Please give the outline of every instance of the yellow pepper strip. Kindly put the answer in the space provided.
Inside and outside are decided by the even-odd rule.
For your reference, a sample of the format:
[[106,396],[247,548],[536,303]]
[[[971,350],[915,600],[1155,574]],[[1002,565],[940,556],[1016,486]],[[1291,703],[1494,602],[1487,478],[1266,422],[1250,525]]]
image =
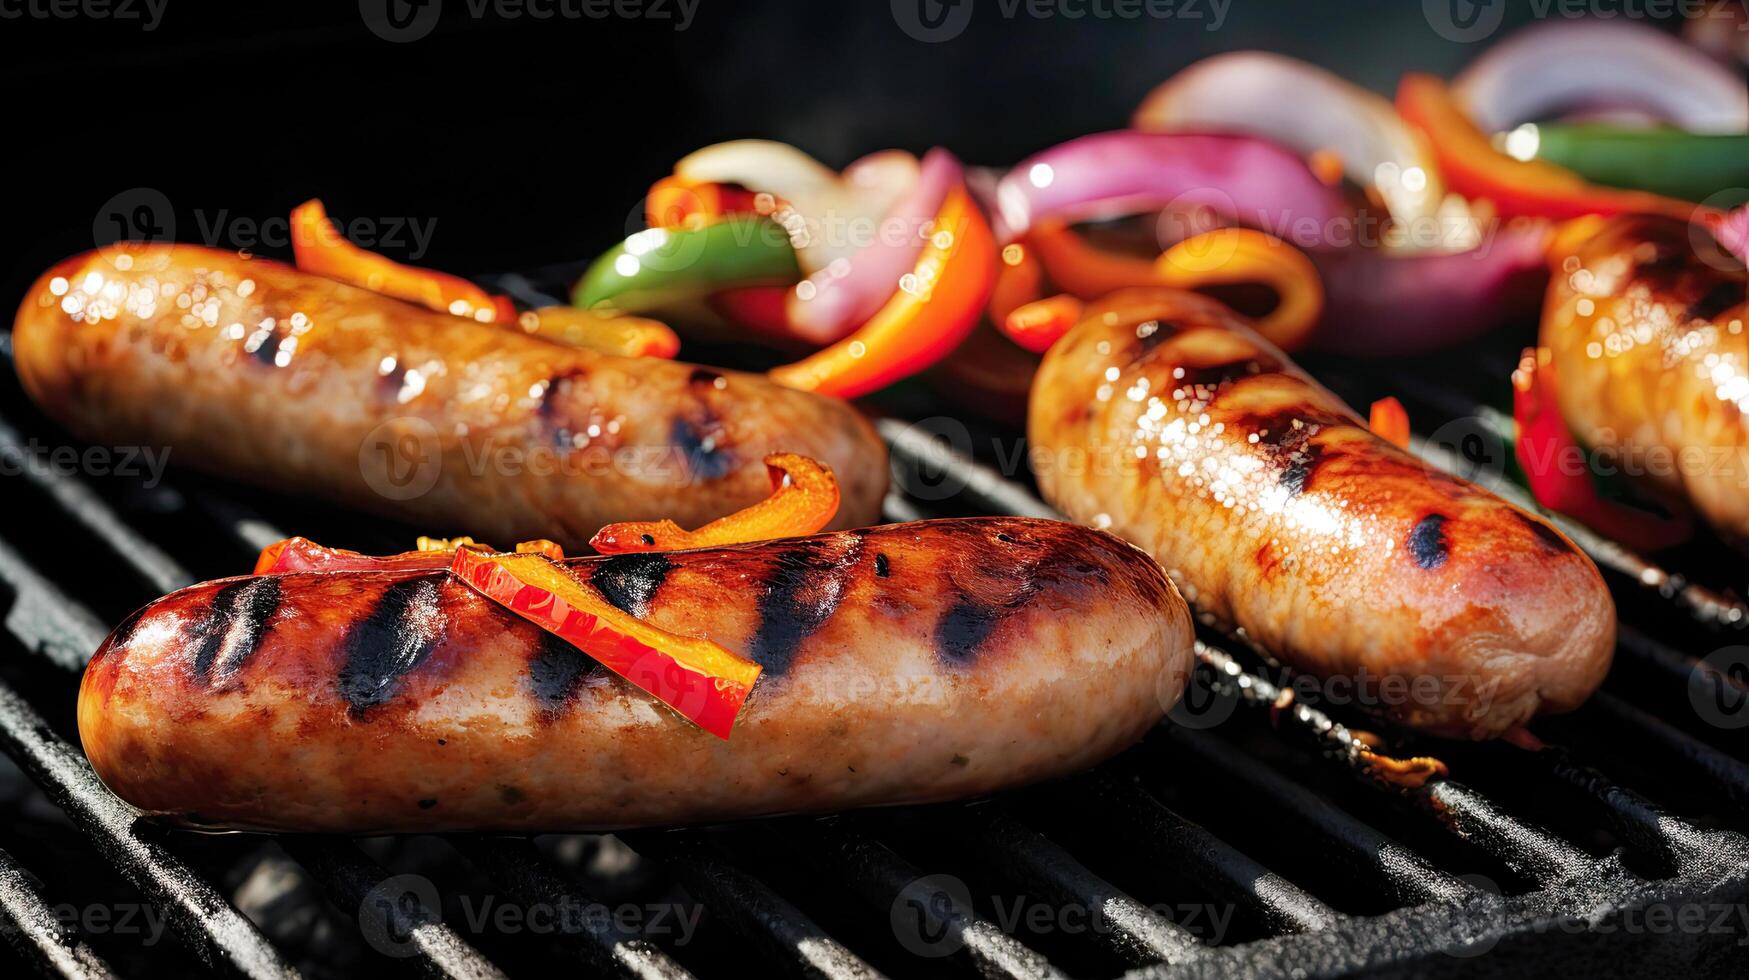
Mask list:
[[758,503],[692,531],[686,531],[670,520],[615,523],[602,528],[590,541],[591,547],[603,554],[713,547],[816,533],[834,518],[841,496],[831,467],[801,455],[781,453],[764,457],[772,483],[772,495]]
[[1158,283],[1192,290],[1216,284],[1259,283],[1269,287],[1279,296],[1276,308],[1255,323],[1260,334],[1288,352],[1304,345],[1320,321],[1324,303],[1323,287],[1315,266],[1305,254],[1271,235],[1251,229],[1221,228],[1184,240],[1166,251],[1154,264]]
[[991,291],[997,264],[995,240],[982,214],[963,185],[950,190],[935,218],[932,234],[912,272],[903,277],[896,292],[866,323],[844,339],[799,361],[770,370],[771,379],[787,386],[847,398],[861,396],[925,369],[950,354],[978,324]]
[[516,322],[523,332],[561,344],[618,356],[672,359],[679,350],[680,340],[673,330],[656,320],[626,315],[606,315],[597,311],[561,306],[550,306],[522,313]]

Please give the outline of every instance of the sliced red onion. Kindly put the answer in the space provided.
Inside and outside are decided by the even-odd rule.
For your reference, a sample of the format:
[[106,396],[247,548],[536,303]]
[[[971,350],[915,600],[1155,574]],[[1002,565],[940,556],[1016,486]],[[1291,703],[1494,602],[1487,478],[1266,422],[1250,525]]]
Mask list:
[[1309,253],[1319,270],[1325,289],[1325,312],[1311,343],[1319,349],[1367,357],[1420,354],[1444,348],[1484,334],[1515,315],[1533,314],[1547,279],[1546,247],[1551,228],[1544,222],[1515,222],[1499,227],[1476,248],[1465,252],[1402,254],[1371,248],[1315,249]]
[[[963,179],[963,169],[955,157],[943,148],[935,148],[927,153],[911,190],[900,198],[872,230],[873,239],[850,254],[836,258],[790,290],[786,306],[791,329],[800,337],[822,344],[836,341],[874,314],[899,287],[900,278],[912,271],[925,239],[925,232],[949,191]],[[845,175],[853,180],[855,165]]]
[[1708,59],[1702,53],[1646,23],[1621,19],[1605,20],[1554,18],[1525,28],[1489,48],[1458,76],[1453,90],[1478,126],[1488,133],[1508,130],[1522,123],[1552,117],[1573,106],[1621,106],[1648,111],[1664,122],[1698,133],[1736,133],[1749,131],[1749,90],[1737,74]]
[[1114,214],[1202,206],[1301,246],[1322,242],[1333,223],[1349,217],[1350,209],[1338,193],[1318,180],[1295,154],[1275,144],[1249,136],[1118,131],[1080,137],[1024,159],[997,183],[996,232],[1003,243],[1019,238],[1035,221],[1045,217],[1079,220]]
[[1340,155],[1345,175],[1362,187],[1377,186],[1394,217],[1401,223],[1432,215],[1443,197],[1436,170],[1421,143],[1409,131],[1389,101],[1326,70],[1291,57],[1261,51],[1238,51],[1211,56],[1182,70],[1149,93],[1131,119],[1135,129],[1151,132],[1231,132],[1271,139],[1304,155],[1327,149]]

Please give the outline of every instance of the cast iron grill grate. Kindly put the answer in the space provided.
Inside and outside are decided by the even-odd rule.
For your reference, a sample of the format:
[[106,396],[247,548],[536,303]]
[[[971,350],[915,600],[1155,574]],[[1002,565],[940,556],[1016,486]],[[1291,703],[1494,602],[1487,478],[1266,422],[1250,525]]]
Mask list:
[[[1555,964],[1613,975],[1679,962],[1700,975],[1731,975],[1748,938],[1749,844],[1741,835],[1749,771],[1727,729],[1704,732],[1685,703],[1696,675],[1741,699],[1742,687],[1683,652],[1730,644],[1744,607],[1722,590],[1693,584],[1579,528],[1573,536],[1608,570],[1625,612],[1617,682],[1577,714],[1535,726],[1543,747],[1421,745],[1451,762],[1451,775],[1412,789],[1379,778],[1362,760],[1364,718],[1281,692],[1286,678],[1231,637],[1208,632],[1198,646],[1197,709],[1097,771],[988,801],[611,837],[338,839],[164,834],[102,788],[74,742],[70,709],[81,665],[119,615],[161,593],[237,570],[285,528],[362,549],[399,547],[404,533],[338,511],[173,471],[168,482],[87,479],[27,464],[9,496],[32,517],[0,533],[5,635],[14,655],[0,673],[0,745],[40,792],[19,791],[0,830],[0,914],[16,957],[49,975],[98,977],[166,967],[254,977],[351,975],[379,967],[447,977],[519,976],[556,968],[648,978],[785,974],[835,978],[984,975],[989,977],[1311,975],[1457,975],[1477,965],[1537,976]],[[934,437],[930,426],[882,419],[896,469],[888,519],[975,513],[1051,514],[1025,485]],[[594,916],[555,932],[482,925],[463,901],[471,894],[518,906],[609,908],[638,899],[701,913],[695,934]],[[42,444],[71,445],[8,385],[0,397],[0,453],[41,463]],[[163,943],[63,914],[111,899],[115,894],[157,910],[168,934]],[[497,282],[528,303],[564,275]],[[1461,393],[1429,387],[1423,399],[1486,420]],[[1648,909],[1672,914],[1703,926],[1653,925]]]

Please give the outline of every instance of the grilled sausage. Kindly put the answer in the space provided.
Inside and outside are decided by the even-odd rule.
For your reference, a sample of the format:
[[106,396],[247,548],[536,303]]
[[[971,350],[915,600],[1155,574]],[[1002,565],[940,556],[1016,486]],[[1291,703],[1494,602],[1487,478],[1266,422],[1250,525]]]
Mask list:
[[84,748],[96,772],[124,800],[196,824],[269,830],[363,833],[482,829],[530,831],[623,828],[961,797],[1088,767],[1139,738],[1177,698],[1190,669],[1190,618],[1185,604],[1149,556],[1111,536],[1061,522],[1014,518],[977,518],[894,525],[719,549],[572,559],[568,568],[618,608],[669,630],[705,636],[764,666],[729,741],[700,730],[570,646],[480,596],[446,573],[308,573],[226,579],[185,588],[138,611],[105,641],[85,673],[77,714]]
[[1740,546],[1749,544],[1749,432],[1744,419],[1749,410],[1749,335],[1743,330],[1749,286],[1743,263],[1712,242],[1706,230],[1670,217],[1626,216],[1612,219],[1560,260],[1546,300],[1540,343],[1549,350],[1560,414],[1583,445],[1615,455],[1624,473],[1638,474],[1652,492],[1691,502],[1697,512]]
[[1329,691],[1361,701],[1406,725],[1448,736],[1480,738],[1501,734],[1541,711],[1571,710],[1600,685],[1613,655],[1613,603],[1596,568],[1558,530],[1469,483],[1434,470],[1369,432],[1351,410],[1215,301],[1162,288],[1117,292],[1087,308],[1084,319],[1049,351],[1034,382],[1028,426],[1040,485],[1050,501],[1075,519],[1111,530],[1152,552],[1200,613],[1235,628],[1295,668],[1344,681]]
[[83,437],[115,444],[169,445],[176,461],[293,492],[308,491],[400,517],[442,534],[466,533],[499,543],[545,537],[579,549],[602,523],[668,518],[693,527],[751,504],[771,492],[763,455],[782,451],[812,456],[833,466],[843,495],[837,528],[876,521],[887,478],[885,448],[869,424],[846,403],[784,388],[754,376],[660,360],[619,358],[559,346],[509,330],[489,328],[297,271],[279,263],[192,246],[90,252],[54,267],[31,288],[13,329],[17,366],[26,389],[45,411]]

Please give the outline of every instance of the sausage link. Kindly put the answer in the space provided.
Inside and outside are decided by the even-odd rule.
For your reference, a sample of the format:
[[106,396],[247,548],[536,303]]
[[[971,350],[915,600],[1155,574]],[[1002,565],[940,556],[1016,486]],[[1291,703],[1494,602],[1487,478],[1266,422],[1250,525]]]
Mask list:
[[296,574],[226,579],[186,588],[139,610],[109,637],[89,665],[80,691],[78,726],[90,763],[113,791],[141,808],[204,826],[351,833],[475,830],[557,831],[659,825],[969,796],[1081,769],[1136,741],[1177,698],[1192,666],[1190,615],[1181,597],[1148,556],[1113,537],[1066,523],[1016,518],[981,518],[904,524],[711,550],[574,559],[567,566],[616,607],[671,631],[706,636],[764,666],[729,741],[706,734],[580,652],[480,596],[447,574]]
[[1561,260],[1549,287],[1539,343],[1549,349],[1561,415],[1582,444],[1612,455],[1620,471],[1641,477],[1653,492],[1691,502],[1699,514],[1740,547],[1749,544],[1749,432],[1743,419],[1749,411],[1749,335],[1743,330],[1749,279],[1741,261],[1727,254],[1701,227],[1668,217],[1626,216],[1613,219]]
[[185,245],[93,252],[62,262],[31,287],[13,328],[17,366],[26,389],[45,411],[83,437],[110,443],[169,446],[174,461],[292,492],[307,491],[402,518],[444,535],[463,533],[498,542],[547,537],[578,549],[605,522],[670,518],[690,528],[749,505],[770,493],[764,455],[793,451],[831,464],[843,493],[836,528],[876,521],[887,478],[885,447],[865,420],[846,403],[780,387],[759,377],[656,359],[621,358],[563,347],[510,330],[490,328],[303,273],[275,262]]
[[1134,541],[1157,558],[1197,610],[1243,633],[1297,669],[1346,681],[1330,693],[1366,702],[1401,723],[1448,736],[1483,738],[1501,734],[1539,712],[1573,709],[1600,684],[1612,659],[1614,604],[1595,566],[1551,525],[1466,482],[1435,470],[1370,433],[1346,405],[1303,373],[1221,304],[1167,288],[1118,292],[1087,308],[1084,319],[1048,352],[1034,385],[1028,424],[1041,488],[1052,503],[1074,518]]

